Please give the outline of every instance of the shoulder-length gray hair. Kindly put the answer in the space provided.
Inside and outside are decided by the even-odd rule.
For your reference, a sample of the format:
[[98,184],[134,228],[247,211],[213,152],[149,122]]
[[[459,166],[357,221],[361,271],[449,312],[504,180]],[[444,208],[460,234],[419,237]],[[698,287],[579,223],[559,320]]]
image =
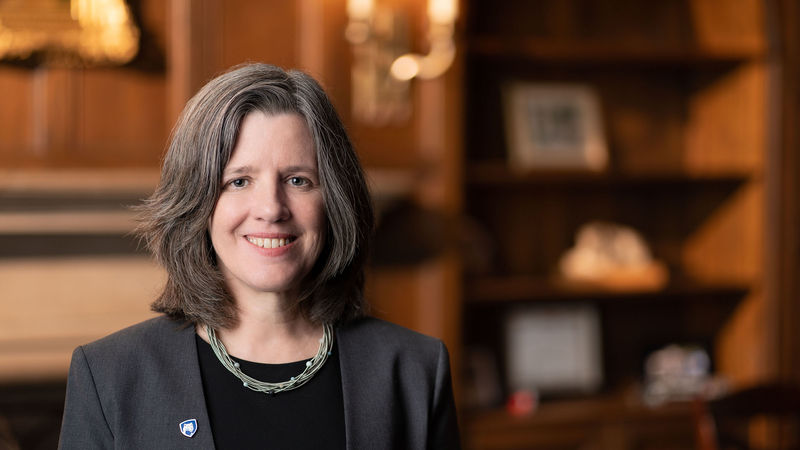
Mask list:
[[314,79],[299,71],[286,71],[265,63],[238,66],[209,82],[188,102],[172,133],[169,146],[163,162],[160,183],[153,195],[139,207],[142,217],[138,231],[168,275],[164,290],[152,305],[152,309],[174,318],[219,328],[234,326],[238,321],[236,307],[218,268],[208,232],[208,224],[220,193],[222,173],[230,158],[244,117],[253,110],[267,114],[294,113],[305,119],[314,142],[327,223],[325,245],[314,267],[304,281],[302,293],[293,307],[314,323],[334,323],[348,320],[363,314],[366,306],[363,296],[364,266],[373,228],[373,209],[360,163],[342,123],[327,95]]

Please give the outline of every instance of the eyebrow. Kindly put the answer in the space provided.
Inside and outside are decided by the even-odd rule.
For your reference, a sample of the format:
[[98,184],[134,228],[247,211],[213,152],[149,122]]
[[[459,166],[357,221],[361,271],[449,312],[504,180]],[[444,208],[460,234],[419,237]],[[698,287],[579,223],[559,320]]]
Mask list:
[[251,166],[247,165],[231,168],[227,168],[223,171],[223,175],[226,176],[239,175],[249,173],[253,170]]
[[315,174],[319,171],[311,166],[290,166],[283,169],[287,172],[305,172]]
[[[246,174],[253,172],[253,167],[249,165],[240,166],[231,168],[228,168],[223,171],[223,176],[230,176]],[[311,166],[296,165],[294,166],[289,166],[284,168],[283,171],[288,172],[304,172],[306,173],[317,174],[319,171]]]

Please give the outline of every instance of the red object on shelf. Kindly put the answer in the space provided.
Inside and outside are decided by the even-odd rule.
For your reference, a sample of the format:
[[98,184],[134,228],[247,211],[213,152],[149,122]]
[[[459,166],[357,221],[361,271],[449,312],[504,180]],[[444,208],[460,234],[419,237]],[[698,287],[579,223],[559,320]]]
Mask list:
[[514,416],[524,416],[532,413],[538,408],[538,395],[536,392],[528,390],[520,390],[511,394],[508,398],[506,404],[506,409],[508,413]]

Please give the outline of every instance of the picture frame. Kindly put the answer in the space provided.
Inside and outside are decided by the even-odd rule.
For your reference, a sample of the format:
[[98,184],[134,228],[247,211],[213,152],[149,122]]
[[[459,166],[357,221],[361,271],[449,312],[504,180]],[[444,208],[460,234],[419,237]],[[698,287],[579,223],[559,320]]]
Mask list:
[[508,163],[513,170],[577,170],[602,171],[607,167],[608,155],[598,96],[593,88],[585,84],[512,82],[505,86],[503,90],[506,135],[508,147]]
[[528,307],[515,310],[507,316],[505,324],[506,350],[506,373],[509,392],[528,390],[545,395],[554,394],[595,393],[603,383],[601,331],[599,313],[596,307],[587,304]]

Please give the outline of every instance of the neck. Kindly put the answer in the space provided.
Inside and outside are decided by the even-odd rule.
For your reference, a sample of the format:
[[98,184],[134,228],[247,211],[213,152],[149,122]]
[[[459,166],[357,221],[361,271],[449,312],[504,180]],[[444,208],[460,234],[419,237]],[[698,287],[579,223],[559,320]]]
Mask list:
[[[260,293],[255,296],[235,296],[237,305],[238,323],[235,327],[215,330],[218,337],[224,344],[229,354],[244,360],[261,363],[280,364],[311,358],[317,353],[323,332],[321,325],[314,325],[301,314],[289,307],[290,303],[286,295],[274,293]],[[204,340],[209,341],[204,326],[198,326],[197,332]]]

